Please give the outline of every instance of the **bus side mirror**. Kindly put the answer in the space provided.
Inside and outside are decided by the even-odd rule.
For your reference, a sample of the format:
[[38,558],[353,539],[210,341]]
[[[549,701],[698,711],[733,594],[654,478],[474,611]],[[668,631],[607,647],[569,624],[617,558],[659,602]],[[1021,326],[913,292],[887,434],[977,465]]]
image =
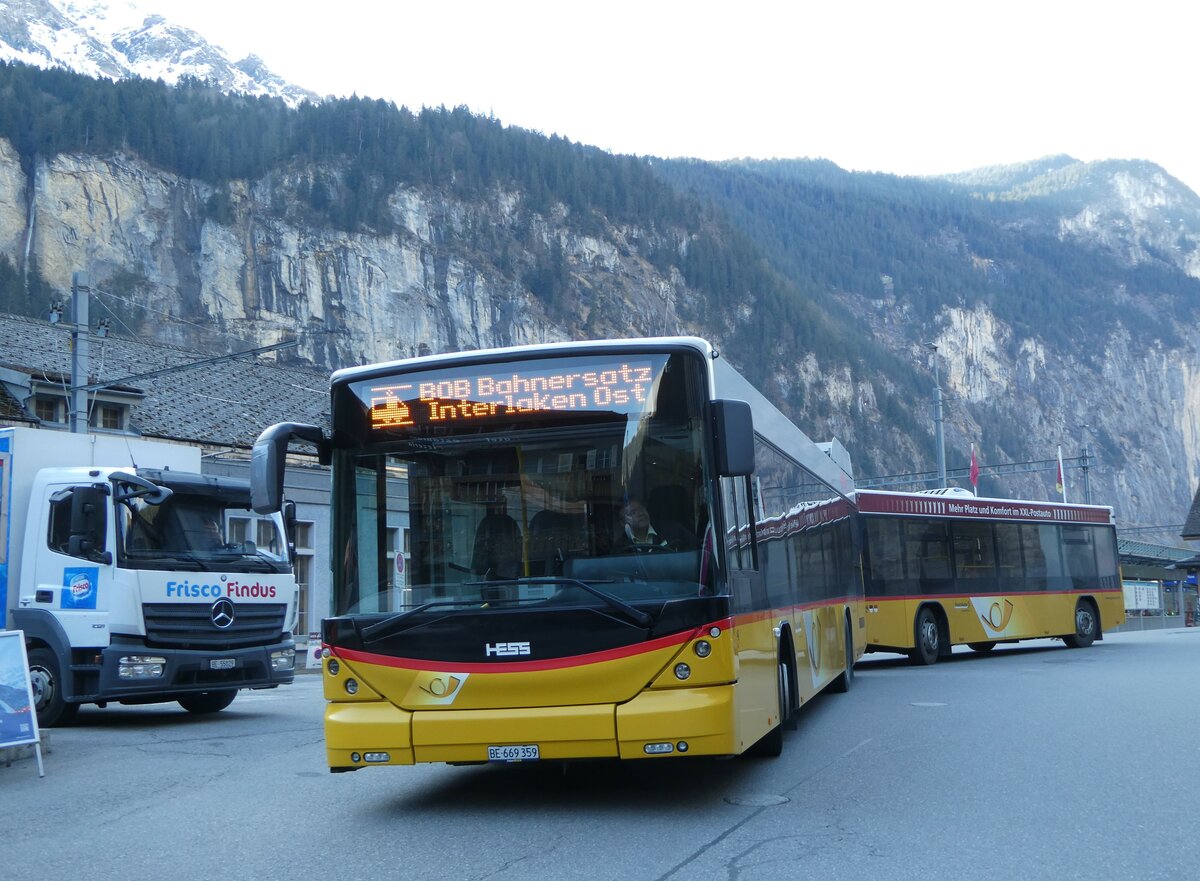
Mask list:
[[754,471],[754,436],[751,409],[747,402],[735,400],[717,400],[712,403],[712,416],[717,475],[729,477],[748,475]]
[[317,445],[319,458],[323,464],[328,461],[329,443],[319,426],[294,423],[278,423],[264,430],[254,444],[251,457],[251,506],[256,513],[268,514],[280,511],[283,504],[284,467],[289,442],[293,437]]

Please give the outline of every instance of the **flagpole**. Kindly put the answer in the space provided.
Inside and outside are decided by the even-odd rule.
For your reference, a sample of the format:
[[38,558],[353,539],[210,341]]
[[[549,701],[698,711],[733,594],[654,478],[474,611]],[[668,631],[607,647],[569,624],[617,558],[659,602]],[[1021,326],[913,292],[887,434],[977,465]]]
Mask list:
[[1057,449],[1057,481],[1056,490],[1061,493],[1063,503],[1067,503],[1067,498],[1066,485],[1063,468],[1062,453],[1061,444]]

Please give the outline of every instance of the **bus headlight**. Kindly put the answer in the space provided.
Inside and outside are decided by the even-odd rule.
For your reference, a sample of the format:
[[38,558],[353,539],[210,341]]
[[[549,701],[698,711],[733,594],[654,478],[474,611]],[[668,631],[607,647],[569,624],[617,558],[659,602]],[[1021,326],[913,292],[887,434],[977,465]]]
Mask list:
[[712,653],[712,644],[705,640],[698,640],[694,646],[694,650],[697,656],[701,658],[706,658]]
[[332,658],[327,661],[326,668],[329,675],[336,676],[340,671],[340,663],[335,659]]
[[345,689],[348,694],[352,695],[356,694],[359,688],[357,681],[352,678],[345,680]]
[[679,680],[685,680],[689,678],[691,674],[691,670],[689,665],[685,663],[678,663],[674,669],[674,673]]

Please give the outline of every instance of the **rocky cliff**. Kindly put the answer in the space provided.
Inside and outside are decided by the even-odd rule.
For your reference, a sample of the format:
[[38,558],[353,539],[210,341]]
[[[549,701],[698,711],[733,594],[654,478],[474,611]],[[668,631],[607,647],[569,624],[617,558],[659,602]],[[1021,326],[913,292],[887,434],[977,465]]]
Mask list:
[[[651,234],[686,245],[689,234],[607,226],[582,235],[559,212],[534,213],[519,193],[497,190],[471,203],[434,191],[400,187],[389,198],[393,229],[382,235],[343,232],[314,221],[298,208],[297,192],[318,170],[292,167],[220,187],[175,177],[129,156],[61,155],[37,162],[30,178],[12,146],[0,140],[0,252],[16,266],[37,265],[42,277],[65,293],[74,270],[88,270],[96,296],[95,317],[112,316],[116,330],[207,350],[264,345],[300,336],[299,356],[325,369],[422,353],[588,337],[694,333],[712,338],[735,364],[760,367],[770,395],[781,402],[804,401],[791,415],[817,440],[837,435],[856,458],[889,473],[933,470],[929,399],[898,400],[889,376],[852,371],[846,363],[822,363],[815,357],[763,367],[773,353],[727,343],[736,324],[754,313],[753,298],[718,313],[673,270],[659,271],[633,245]],[[1177,344],[1136,342],[1119,324],[1102,330],[1103,350],[1080,352],[1016,333],[984,305],[947,304],[932,325],[908,312],[903,303],[845,292],[836,296],[864,320],[876,340],[901,357],[933,376],[927,342],[936,343],[946,403],[947,466],[965,468],[972,441],[1006,462],[1019,459],[1018,447],[1050,459],[1060,443],[1067,458],[1078,455],[1085,440],[1099,457],[1089,474],[1094,501],[1114,505],[1123,524],[1182,524],[1200,471],[1200,351],[1186,332]],[[554,257],[570,280],[568,300],[543,301],[528,284],[531,242]],[[984,490],[1033,498],[1051,497],[1052,472],[985,479]],[[1080,474],[1068,474],[1071,500],[1083,500]],[[329,180],[341,172],[331,167],[318,169]],[[899,429],[893,412],[909,416]]]

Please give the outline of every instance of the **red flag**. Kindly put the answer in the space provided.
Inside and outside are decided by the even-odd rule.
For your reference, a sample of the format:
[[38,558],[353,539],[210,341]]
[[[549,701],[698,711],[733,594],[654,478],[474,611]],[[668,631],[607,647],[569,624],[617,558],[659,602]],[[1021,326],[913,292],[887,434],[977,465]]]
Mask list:
[[971,444],[971,459],[969,476],[970,480],[977,493],[979,473],[979,467],[976,456],[974,444]]

